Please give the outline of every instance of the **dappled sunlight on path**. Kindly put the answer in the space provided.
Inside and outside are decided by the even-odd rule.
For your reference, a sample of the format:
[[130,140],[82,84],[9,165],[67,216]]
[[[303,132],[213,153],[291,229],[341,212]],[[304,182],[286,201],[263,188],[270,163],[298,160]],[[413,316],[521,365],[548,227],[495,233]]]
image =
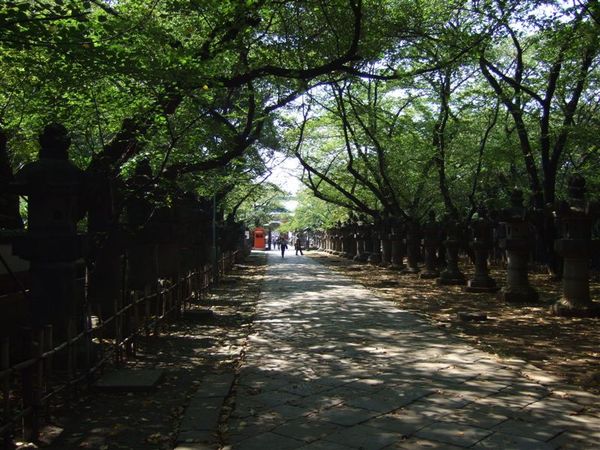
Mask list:
[[392,302],[380,299],[361,286],[306,257],[291,255],[283,259],[271,251],[264,288],[245,360],[240,373],[236,396],[236,406],[229,423],[229,441],[235,449],[283,448],[453,448],[474,446],[478,448],[556,448],[567,442],[577,443],[577,448],[592,448],[600,428],[600,418],[586,409],[597,400],[589,394],[572,401],[518,375],[521,370],[530,370],[526,363],[516,360],[499,360],[432,326],[414,314],[397,308]]

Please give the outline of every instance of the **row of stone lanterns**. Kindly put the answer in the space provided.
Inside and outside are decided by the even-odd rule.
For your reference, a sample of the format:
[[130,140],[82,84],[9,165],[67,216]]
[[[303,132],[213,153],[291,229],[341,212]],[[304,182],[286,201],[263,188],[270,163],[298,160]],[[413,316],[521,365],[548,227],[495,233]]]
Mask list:
[[[523,206],[523,192],[515,189],[511,194],[510,207],[497,213],[500,221],[496,224],[488,218],[485,210],[479,210],[469,229],[471,235],[469,245],[474,263],[474,275],[468,281],[459,266],[459,251],[464,247],[460,224],[447,219],[442,226],[431,212],[428,221],[421,227],[415,220],[402,224],[397,220],[387,217],[372,226],[362,222],[342,223],[316,237],[320,248],[333,254],[351,258],[358,262],[367,262],[408,274],[419,274],[419,278],[434,279],[441,285],[466,285],[465,290],[471,292],[497,292],[498,299],[513,304],[535,303],[539,301],[539,295],[529,282],[528,267],[531,239],[531,225],[528,210]],[[585,180],[579,175],[570,177],[568,190],[569,200],[553,205],[549,210],[555,215],[562,236],[555,241],[555,250],[564,260],[562,297],[552,308],[553,313],[566,316],[600,316],[600,307],[590,299],[589,278],[589,264],[592,253],[598,250],[598,241],[592,240],[591,232],[594,221],[598,219],[598,206],[585,201]],[[498,245],[505,252],[507,265],[506,285],[500,290],[496,281],[489,275],[488,258],[494,246],[494,232],[499,230],[503,230]],[[424,267],[419,266],[424,253]]]

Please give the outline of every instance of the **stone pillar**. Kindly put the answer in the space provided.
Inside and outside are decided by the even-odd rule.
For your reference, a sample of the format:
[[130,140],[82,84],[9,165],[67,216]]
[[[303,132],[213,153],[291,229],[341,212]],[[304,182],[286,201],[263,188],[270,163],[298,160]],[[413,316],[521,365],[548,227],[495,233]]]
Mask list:
[[333,239],[333,249],[332,253],[338,257],[341,253],[341,222],[338,222],[338,225],[334,228]]
[[436,220],[434,211],[430,211],[428,221],[424,227],[424,238],[422,241],[425,253],[425,268],[423,272],[421,272],[419,277],[423,279],[429,279],[438,278],[440,274],[438,267],[437,253],[440,243],[440,226]]
[[529,284],[528,275],[529,242],[530,238],[529,224],[526,220],[526,211],[523,205],[523,193],[519,190],[514,190],[511,195],[511,207],[502,213],[503,223],[505,227],[506,238],[500,242],[500,246],[506,251],[507,257],[507,285],[501,289],[498,295],[498,299],[510,303],[522,303],[537,302],[539,297],[534,288]]
[[475,273],[472,279],[468,280],[467,287],[464,289],[469,292],[495,292],[499,289],[494,279],[489,276],[488,263],[488,258],[492,244],[493,237],[492,232],[492,223],[487,217],[487,212],[484,208],[480,208],[478,217],[474,219],[471,225],[471,233],[472,239],[470,245],[473,250],[475,259],[474,265],[475,267]]
[[391,267],[391,219],[387,213],[386,213],[381,223],[381,231],[380,235],[381,239],[381,260],[379,264],[382,267]]
[[445,269],[441,272],[440,276],[437,280],[438,284],[445,285],[463,285],[466,283],[464,274],[460,270],[458,266],[458,254],[461,242],[460,241],[459,223],[452,221],[448,221],[447,226],[447,235],[446,239],[443,243],[446,251],[446,258],[447,264]]
[[372,251],[368,258],[368,263],[374,265],[378,265],[381,261],[381,241],[379,228],[377,222],[373,227],[371,234],[372,246]]
[[363,261],[363,258],[365,258],[365,243],[363,229],[363,221],[357,221],[354,225],[354,230],[355,252],[353,260],[358,262]]
[[353,234],[354,224],[352,223],[345,223],[342,230],[343,247],[342,256],[349,259],[353,258],[355,254],[356,245],[354,241],[354,232]]
[[555,241],[555,250],[564,260],[563,264],[562,297],[552,306],[552,312],[557,315],[573,317],[600,317],[600,304],[593,302],[590,296],[589,281],[589,268],[592,252],[597,252],[600,248],[598,241],[591,241],[591,231],[594,220],[598,218],[598,204],[590,205],[585,198],[585,179],[577,174],[570,177],[568,183],[569,201],[560,203],[556,208],[556,213],[560,226],[561,238]]
[[365,223],[362,228],[362,233],[364,244],[364,255],[362,261],[364,262],[368,262],[368,259],[372,252],[373,248],[373,244],[372,233],[373,233],[372,226],[369,224]]
[[41,147],[38,160],[23,167],[15,176],[11,191],[28,197],[28,226],[25,235],[16,241],[13,250],[16,255],[30,261],[30,296],[33,327],[38,328],[51,323],[56,342],[60,342],[66,338],[68,322],[74,323],[77,331],[82,331],[84,324],[83,298],[76,295],[76,261],[82,257],[82,239],[77,233],[77,223],[84,213],[81,202],[84,174],[67,159],[70,142],[67,131],[62,125],[54,124],[45,127],[39,139]]
[[407,266],[403,271],[403,273],[410,274],[415,274],[420,272],[419,261],[420,255],[421,231],[418,222],[411,220],[407,225],[405,242],[407,255]]
[[151,196],[149,191],[152,172],[148,160],[140,160],[136,166],[135,173],[130,182],[130,189],[131,193],[126,206],[126,218],[129,235],[127,242],[127,285],[130,290],[145,291],[153,287],[158,279],[158,262],[157,245],[152,241],[153,235],[150,224],[150,219],[154,211],[154,206],[151,201]]
[[404,263],[403,261],[404,257],[402,237],[401,233],[402,226],[397,218],[392,221],[391,234],[391,264],[390,268],[394,270],[401,270],[405,269]]

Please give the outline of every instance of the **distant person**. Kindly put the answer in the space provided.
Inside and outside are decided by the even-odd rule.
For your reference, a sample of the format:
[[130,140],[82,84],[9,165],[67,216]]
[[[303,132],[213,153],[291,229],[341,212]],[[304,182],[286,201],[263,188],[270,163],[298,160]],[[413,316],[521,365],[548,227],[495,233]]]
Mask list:
[[301,241],[300,239],[296,239],[295,244],[295,253],[297,256],[299,251],[302,256],[303,254]]
[[286,241],[284,240],[282,240],[280,245],[281,255],[283,259],[284,257],[285,251],[288,247]]

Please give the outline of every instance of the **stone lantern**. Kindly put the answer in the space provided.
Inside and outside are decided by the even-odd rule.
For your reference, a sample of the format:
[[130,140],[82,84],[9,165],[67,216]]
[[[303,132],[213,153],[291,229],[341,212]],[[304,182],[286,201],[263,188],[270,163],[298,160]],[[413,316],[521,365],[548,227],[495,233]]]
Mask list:
[[407,225],[406,237],[405,242],[406,242],[407,260],[407,266],[403,271],[403,273],[414,274],[421,272],[418,263],[420,257],[421,229],[419,223],[414,220],[410,220]]
[[585,200],[585,179],[577,174],[570,177],[568,181],[568,187],[569,201],[559,203],[556,208],[556,214],[559,222],[561,237],[555,241],[555,251],[564,258],[563,267],[563,289],[562,298],[553,305],[552,310],[555,314],[565,316],[590,317],[600,317],[600,304],[593,302],[590,297],[589,280],[589,267],[591,254],[600,248],[599,241],[592,241],[591,232],[593,223],[599,216],[598,204],[591,204]]
[[473,220],[471,226],[471,241],[470,245],[473,250],[475,259],[475,273],[472,279],[468,280],[465,290],[469,292],[497,292],[498,288],[495,280],[489,276],[488,264],[487,262],[493,242],[493,223],[488,219],[486,209],[482,207],[478,212],[478,217]]
[[157,247],[153,239],[151,220],[154,210],[154,206],[151,201],[151,193],[152,173],[149,161],[143,159],[137,163],[134,175],[130,181],[129,188],[130,192],[126,207],[126,219],[130,235],[128,242],[127,255],[128,264],[127,283],[131,290],[148,291],[158,281],[158,270]]
[[501,219],[505,229],[505,238],[501,240],[500,245],[506,251],[507,259],[507,285],[500,290],[497,298],[508,303],[519,303],[538,302],[539,295],[529,283],[528,276],[528,265],[530,232],[526,209],[523,205],[523,192],[515,188],[511,194],[511,207],[501,213]]
[[440,245],[440,225],[436,220],[434,211],[429,211],[429,219],[425,224],[423,228],[424,236],[422,243],[425,250],[425,269],[419,276],[420,278],[427,279],[437,278],[439,275],[437,260],[437,251]]
[[394,217],[391,220],[391,233],[390,237],[391,243],[391,264],[390,268],[394,270],[403,270],[405,267],[403,261],[404,257],[403,253],[402,224],[398,218]]
[[356,245],[355,254],[353,258],[354,261],[366,261],[365,248],[365,242],[363,228],[363,224],[362,220],[358,219],[353,225],[354,229],[353,230],[354,238]]
[[356,245],[354,241],[354,224],[350,221],[348,221],[343,224],[342,231],[342,256],[349,259],[353,258],[355,254]]
[[443,242],[445,250],[447,263],[445,269],[441,272],[440,276],[437,280],[438,284],[445,285],[464,285],[466,282],[464,274],[460,270],[458,264],[458,255],[461,242],[461,234],[458,222],[450,219],[446,221],[446,238]]
[[68,150],[71,142],[66,129],[60,124],[47,125],[39,138],[41,147],[38,160],[23,167],[15,176],[11,191],[28,197],[28,210],[27,231],[21,238],[16,240],[13,250],[16,255],[30,261],[30,296],[32,315],[32,325],[37,328],[52,323],[57,341],[66,338],[69,321],[73,321],[77,332],[82,329],[84,321],[83,298],[77,295],[76,282],[76,263],[83,255],[83,240],[77,232],[77,221],[83,217],[83,209],[81,200],[84,186],[84,173],[68,160]]
[[381,258],[380,267],[391,267],[391,253],[392,249],[391,232],[391,224],[392,220],[388,213],[386,212],[383,218],[381,226]]
[[375,223],[372,227],[371,235],[372,245],[372,251],[368,258],[368,263],[374,265],[378,265],[381,261],[381,219],[378,215],[375,219]]

